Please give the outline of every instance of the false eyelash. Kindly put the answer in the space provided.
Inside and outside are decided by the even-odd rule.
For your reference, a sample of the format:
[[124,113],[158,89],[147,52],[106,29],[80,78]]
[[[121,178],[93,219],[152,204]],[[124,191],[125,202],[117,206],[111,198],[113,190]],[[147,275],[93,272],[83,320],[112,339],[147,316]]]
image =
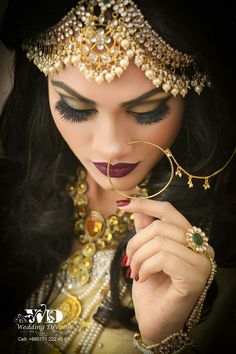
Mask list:
[[[97,113],[96,109],[81,110],[75,109],[71,107],[61,98],[56,104],[54,108],[58,111],[62,119],[75,123],[87,121],[88,117],[93,114]],[[149,112],[137,113],[130,111],[127,112],[133,115],[138,123],[142,125],[149,125],[154,124],[162,120],[170,111],[170,109],[166,102],[170,98],[168,97],[163,99],[157,108]]]
[[56,109],[62,118],[68,121],[76,123],[78,122],[82,122],[87,120],[88,116],[92,114],[98,112],[94,109],[86,110],[78,110],[71,107],[61,98],[56,104],[54,108]]
[[139,124],[145,125],[146,124],[154,124],[162,120],[170,111],[170,109],[166,102],[166,98],[165,100],[162,100],[158,107],[152,111],[148,112],[139,113],[129,112],[133,114],[134,114]]

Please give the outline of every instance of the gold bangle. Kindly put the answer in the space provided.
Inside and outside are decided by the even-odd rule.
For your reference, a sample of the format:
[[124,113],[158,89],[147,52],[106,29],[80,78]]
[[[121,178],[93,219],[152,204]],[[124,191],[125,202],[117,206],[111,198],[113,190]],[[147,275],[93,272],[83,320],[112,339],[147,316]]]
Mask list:
[[178,353],[187,346],[191,346],[193,343],[189,333],[182,330],[179,330],[181,331],[172,334],[163,340],[159,343],[158,344],[146,345],[143,342],[140,334],[136,333],[134,336],[133,343],[135,347],[139,349],[142,353],[147,354],[176,354]]

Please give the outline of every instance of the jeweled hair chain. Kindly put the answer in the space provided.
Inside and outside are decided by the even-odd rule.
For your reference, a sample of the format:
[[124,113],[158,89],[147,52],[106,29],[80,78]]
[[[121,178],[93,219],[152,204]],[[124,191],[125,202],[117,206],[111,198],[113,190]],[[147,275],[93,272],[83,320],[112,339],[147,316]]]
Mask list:
[[205,72],[200,67],[193,55],[179,51],[166,42],[148,22],[133,0],[80,0],[74,8],[55,25],[33,38],[26,40],[22,43],[22,49],[26,51],[26,55],[46,76],[56,74],[62,69],[72,65],[77,67],[87,80],[94,81],[99,84],[103,82],[110,82],[116,77],[120,77],[128,67],[130,61],[133,60],[135,65],[141,69],[147,78],[151,80],[154,86],[159,87],[175,96],[179,94],[184,97],[192,87],[196,93],[200,94],[205,86],[210,86],[210,82]]

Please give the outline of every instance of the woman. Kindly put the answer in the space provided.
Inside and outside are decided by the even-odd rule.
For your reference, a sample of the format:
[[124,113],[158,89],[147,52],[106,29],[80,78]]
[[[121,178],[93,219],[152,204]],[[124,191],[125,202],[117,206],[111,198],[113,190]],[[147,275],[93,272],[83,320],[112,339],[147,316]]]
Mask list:
[[[2,24],[2,39],[7,47],[15,50],[14,87],[5,104],[1,117],[1,138],[5,157],[2,161],[2,247],[5,251],[2,259],[3,269],[1,278],[4,289],[3,303],[12,309],[6,315],[5,343],[14,340],[9,352],[61,353],[157,353],[194,352],[211,353],[233,342],[234,324],[232,316],[235,266],[234,221],[231,189],[235,136],[232,111],[232,96],[230,77],[230,58],[225,66],[224,48],[214,45],[200,8],[196,7],[193,16],[187,4],[145,1],[86,1],[29,5],[10,2]],[[202,28],[195,27],[201,13]],[[23,331],[19,324],[29,325]],[[230,291],[224,293],[230,281]]]

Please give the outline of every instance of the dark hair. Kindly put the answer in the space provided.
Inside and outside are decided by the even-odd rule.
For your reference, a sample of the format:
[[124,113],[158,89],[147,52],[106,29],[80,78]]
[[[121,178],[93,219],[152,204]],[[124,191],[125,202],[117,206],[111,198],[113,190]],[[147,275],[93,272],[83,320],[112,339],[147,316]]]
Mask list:
[[[1,38],[7,49],[15,51],[13,70],[14,74],[14,85],[5,103],[0,119],[0,128],[1,140],[5,157],[0,160],[1,216],[1,249],[5,251],[1,258],[2,268],[1,281],[7,289],[5,303],[14,296],[15,307],[10,316],[14,315],[46,274],[53,273],[55,278],[60,262],[70,255],[74,238],[73,221],[73,203],[71,197],[62,195],[61,191],[74,174],[79,162],[70,150],[55,127],[49,108],[47,81],[44,76],[26,57],[21,48],[21,42],[57,23],[78,1],[61,1],[42,2],[10,1],[1,25]],[[234,36],[229,12],[223,15],[214,3],[215,20],[210,13],[213,2],[188,1],[136,1],[148,20],[163,38],[177,49],[193,54],[209,76],[212,83],[212,89],[206,88],[200,96],[192,92],[185,97],[185,109],[183,127],[171,150],[181,165],[194,174],[205,175],[217,170],[228,160],[234,148],[235,140],[235,128],[233,116],[233,92],[232,67],[235,62],[232,45]],[[208,227],[212,244],[216,252],[216,260],[219,266],[235,266],[236,254],[235,239],[232,232],[235,226],[232,189],[233,183],[233,161],[225,170],[211,180],[211,190],[203,191],[201,183],[196,182],[193,189],[188,189],[186,178],[175,179],[167,191],[160,196],[159,200],[169,201],[194,224]],[[129,234],[118,247],[111,268],[111,284],[114,312],[109,316],[128,326],[133,312],[122,307],[118,297],[117,285],[121,270],[120,261],[128,240],[134,234]],[[167,179],[167,166],[164,160],[154,167],[150,183],[150,191],[156,191]],[[157,171],[162,180],[157,185],[155,178]],[[210,26],[216,25],[220,18],[220,25],[212,30]]]

